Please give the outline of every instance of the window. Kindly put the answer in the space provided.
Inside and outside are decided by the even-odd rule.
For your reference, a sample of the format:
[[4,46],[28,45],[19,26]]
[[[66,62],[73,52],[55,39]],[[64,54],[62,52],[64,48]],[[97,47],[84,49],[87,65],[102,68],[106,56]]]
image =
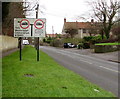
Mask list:
[[86,33],[86,29],[83,29],[83,33]]

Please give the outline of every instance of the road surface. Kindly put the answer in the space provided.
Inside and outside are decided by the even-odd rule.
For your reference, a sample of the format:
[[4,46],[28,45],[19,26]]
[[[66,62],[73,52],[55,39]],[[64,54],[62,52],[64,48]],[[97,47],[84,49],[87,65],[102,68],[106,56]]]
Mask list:
[[109,91],[113,93],[117,96],[118,96],[118,73],[119,75],[118,68],[118,63],[108,61],[104,60],[89,56],[90,55],[84,55],[73,52],[70,52],[68,49],[67,51],[62,48],[58,48],[50,47],[41,46],[40,49],[46,53],[53,58],[53,59],[66,68],[67,68],[75,72],[83,77],[89,81],[97,85],[98,85],[104,89]]

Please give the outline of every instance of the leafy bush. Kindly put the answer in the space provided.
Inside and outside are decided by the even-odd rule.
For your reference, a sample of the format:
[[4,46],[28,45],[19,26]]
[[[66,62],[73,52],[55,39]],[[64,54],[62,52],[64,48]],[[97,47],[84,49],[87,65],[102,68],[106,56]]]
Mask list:
[[95,47],[95,53],[100,53],[111,52],[120,50],[119,45],[113,45],[115,46],[111,45],[95,45],[94,49]]
[[56,47],[63,47],[63,41],[62,43],[61,39],[55,39],[51,41],[50,44],[51,46]]
[[77,47],[79,50],[80,48],[89,49],[90,47],[90,43],[86,42],[81,42],[83,43],[79,43]]
[[85,49],[89,49],[90,47],[90,43],[83,43],[83,48]]
[[[87,36],[83,38],[84,42],[88,42],[89,43],[94,44],[102,40],[102,36],[100,35],[96,36]],[[106,36],[104,36],[104,39],[106,39]]]
[[55,38],[49,37],[44,39],[43,38],[43,42],[50,44],[54,39]]
[[79,43],[77,47],[78,49],[83,48],[83,43]]
[[87,36],[83,37],[83,40],[85,41],[89,41],[94,38],[93,37],[93,36]]

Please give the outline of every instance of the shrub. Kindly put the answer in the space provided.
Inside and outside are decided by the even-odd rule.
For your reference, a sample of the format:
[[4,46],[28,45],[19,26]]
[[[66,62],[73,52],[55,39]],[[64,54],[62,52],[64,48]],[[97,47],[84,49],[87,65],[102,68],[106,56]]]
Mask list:
[[54,39],[55,38],[49,37],[45,39],[44,38],[43,42],[50,44]]
[[83,43],[79,43],[77,47],[78,49],[83,48]]
[[[87,36],[83,38],[84,42],[88,42],[89,43],[94,44],[102,40],[102,36],[100,35],[96,36]],[[106,38],[104,35],[104,40]]]
[[100,53],[111,52],[120,50],[119,45],[95,45],[95,53]]
[[55,39],[51,41],[50,44],[51,46],[56,47],[63,47],[63,43],[62,43],[61,39]]
[[87,36],[83,37],[83,40],[87,41],[87,42],[91,40],[93,37],[94,36]]
[[44,37],[43,42],[46,42],[46,39]]
[[85,49],[89,49],[90,47],[90,43],[83,43],[83,48]]

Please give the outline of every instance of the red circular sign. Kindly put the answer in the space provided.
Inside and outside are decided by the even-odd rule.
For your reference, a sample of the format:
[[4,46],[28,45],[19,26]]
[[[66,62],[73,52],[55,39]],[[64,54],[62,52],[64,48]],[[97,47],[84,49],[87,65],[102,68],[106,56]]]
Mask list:
[[39,19],[37,19],[34,23],[35,28],[40,29],[42,29],[44,27],[44,23],[43,20]]
[[22,19],[20,22],[20,26],[22,29],[26,29],[30,26],[30,22],[26,19]]

